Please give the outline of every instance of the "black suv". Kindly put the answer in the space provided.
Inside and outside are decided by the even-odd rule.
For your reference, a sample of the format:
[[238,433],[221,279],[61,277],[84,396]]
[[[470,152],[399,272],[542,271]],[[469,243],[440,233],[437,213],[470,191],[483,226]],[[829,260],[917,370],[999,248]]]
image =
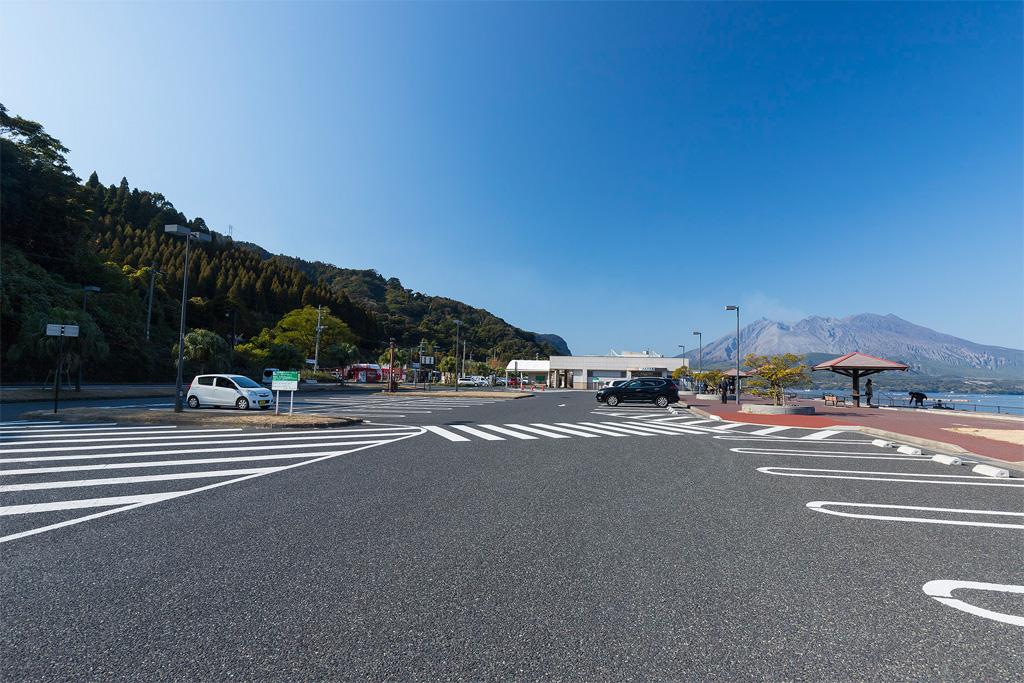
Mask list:
[[632,379],[616,387],[610,387],[599,390],[596,395],[597,402],[615,406],[622,402],[652,402],[660,408],[679,401],[678,388],[671,379],[645,377]]

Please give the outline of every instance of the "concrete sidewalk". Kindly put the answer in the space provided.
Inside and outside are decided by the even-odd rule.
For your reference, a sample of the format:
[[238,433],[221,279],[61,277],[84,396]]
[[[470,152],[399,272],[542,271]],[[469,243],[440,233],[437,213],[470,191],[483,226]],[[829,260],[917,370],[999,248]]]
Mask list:
[[[939,450],[945,445],[953,446],[952,451],[959,450],[1008,463],[1024,464],[1024,421],[1019,419],[952,411],[920,410],[899,410],[883,408],[827,407],[821,401],[809,400],[797,401],[796,405],[814,405],[816,415],[757,415],[740,412],[735,403],[724,404],[691,398],[691,407],[730,421],[770,425],[812,428],[860,427],[896,435],[901,435],[935,443],[931,446]],[[762,403],[766,401],[743,396],[741,402]]]

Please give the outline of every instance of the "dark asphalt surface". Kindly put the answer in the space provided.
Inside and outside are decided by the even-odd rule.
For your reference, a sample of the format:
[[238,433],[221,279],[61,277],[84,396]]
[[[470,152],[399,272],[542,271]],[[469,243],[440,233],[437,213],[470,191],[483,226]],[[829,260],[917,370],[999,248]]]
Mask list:
[[[779,467],[945,475],[971,472],[924,461],[807,457],[826,453],[894,455],[857,435],[817,441],[794,439],[739,440],[744,434],[697,434],[551,439],[453,442],[429,432],[321,461],[0,544],[0,677],[4,680],[528,679],[597,680],[1024,680],[1024,629],[953,609],[925,595],[921,586],[937,578],[1024,586],[1023,530],[844,518],[809,510],[807,502],[826,501],[1024,512],[1024,488],[773,476],[756,468]],[[401,425],[566,424],[641,421],[598,413],[589,393],[547,393],[528,399],[425,410],[390,419]],[[1024,615],[1024,596],[965,590],[954,597],[1006,614]],[[70,517],[68,511],[0,517],[4,534],[38,525]],[[46,492],[49,500],[123,494],[87,490]],[[76,472],[28,475],[27,482],[83,479]],[[104,445],[104,455],[133,449],[130,441]],[[137,491],[170,490],[174,484],[137,484]],[[16,491],[3,505],[22,504],[30,494]],[[730,451],[740,447],[773,449],[758,455]],[[658,415],[656,409],[630,408],[620,412]],[[914,512],[918,516],[953,518],[949,513]],[[134,469],[87,476],[128,476]],[[326,450],[306,443],[294,453]]]

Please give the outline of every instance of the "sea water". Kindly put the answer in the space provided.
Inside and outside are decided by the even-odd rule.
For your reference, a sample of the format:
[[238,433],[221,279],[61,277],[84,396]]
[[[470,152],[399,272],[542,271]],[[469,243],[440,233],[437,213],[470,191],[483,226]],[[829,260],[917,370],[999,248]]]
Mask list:
[[[948,392],[924,392],[928,398],[925,402],[926,407],[931,407],[936,399],[956,410],[964,410],[974,412],[1004,413],[1014,415],[1024,415],[1024,394],[983,394]],[[909,392],[876,391],[873,397],[873,402],[883,406],[907,406],[909,402]],[[827,393],[849,398],[851,394],[851,389],[824,390],[820,389],[808,390],[793,390],[799,397],[814,398]],[[861,390],[862,403],[864,401],[863,384]]]

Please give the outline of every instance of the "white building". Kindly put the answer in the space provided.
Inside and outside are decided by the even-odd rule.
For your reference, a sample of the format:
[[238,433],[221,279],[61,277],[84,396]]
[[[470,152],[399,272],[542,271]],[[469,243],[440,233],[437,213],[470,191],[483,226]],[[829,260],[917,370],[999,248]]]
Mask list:
[[647,377],[669,377],[676,368],[689,366],[689,360],[681,358],[672,358],[648,351],[640,352],[612,351],[610,355],[552,356],[548,361],[514,360],[507,365],[510,374],[516,371],[527,373],[536,382],[546,382],[549,387],[558,388],[593,389],[600,387],[605,381],[618,378]]

